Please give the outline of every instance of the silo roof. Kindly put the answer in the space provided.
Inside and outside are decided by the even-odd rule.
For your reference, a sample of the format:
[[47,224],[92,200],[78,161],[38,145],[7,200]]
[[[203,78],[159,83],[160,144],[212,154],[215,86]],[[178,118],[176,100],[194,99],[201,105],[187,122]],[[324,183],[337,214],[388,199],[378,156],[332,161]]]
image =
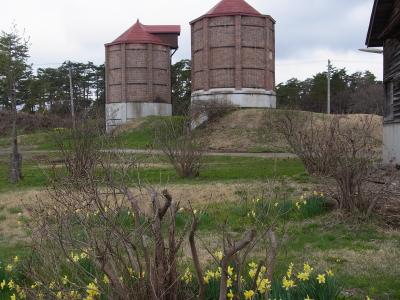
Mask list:
[[261,13],[259,12],[244,0],[223,0],[220,2],[209,11],[206,15],[215,15],[236,14],[261,15]]
[[142,24],[138,21],[120,36],[111,43],[106,45],[111,45],[127,43],[150,44],[156,44],[169,46],[168,44],[162,41],[160,37],[152,33],[177,33],[178,28],[180,34],[180,26],[146,26]]
[[264,16],[244,0],[222,0],[209,11],[204,15],[191,22],[192,23],[205,17],[209,17],[229,15],[239,15],[260,16]]

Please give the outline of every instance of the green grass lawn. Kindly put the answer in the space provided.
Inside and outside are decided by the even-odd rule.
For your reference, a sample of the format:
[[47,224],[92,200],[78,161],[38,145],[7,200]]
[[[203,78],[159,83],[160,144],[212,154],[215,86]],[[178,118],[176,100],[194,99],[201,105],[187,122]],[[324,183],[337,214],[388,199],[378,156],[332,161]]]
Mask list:
[[[305,171],[301,162],[296,159],[273,159],[238,157],[211,156],[205,158],[204,168],[202,169],[198,178],[190,179],[184,179],[177,176],[175,170],[167,164],[160,167],[140,168],[139,172],[134,168],[130,173],[133,185],[139,176],[142,181],[149,183],[185,183],[189,184],[204,183],[226,181],[239,181],[264,180],[270,178],[281,177],[286,176],[302,182],[307,182],[310,178]],[[37,188],[45,186],[48,180],[48,176],[46,167],[40,166],[31,161],[23,164],[23,180],[14,186],[7,181],[9,165],[4,159],[0,163],[0,192],[8,191],[16,189]],[[165,159],[156,156],[154,162],[160,162],[164,163]],[[138,155],[139,158],[144,159],[145,155]]]

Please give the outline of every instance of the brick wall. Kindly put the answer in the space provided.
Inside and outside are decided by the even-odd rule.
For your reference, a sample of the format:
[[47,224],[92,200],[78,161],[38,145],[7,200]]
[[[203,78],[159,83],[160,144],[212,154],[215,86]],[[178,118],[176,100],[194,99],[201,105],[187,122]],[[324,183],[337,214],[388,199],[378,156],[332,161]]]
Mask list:
[[200,90],[206,90],[214,88],[260,88],[273,91],[275,84],[275,23],[270,16],[234,16],[205,17],[191,24],[192,36],[192,59],[193,63],[192,76],[193,91]]
[[130,102],[148,102],[171,103],[170,61],[170,48],[166,46],[147,44],[120,44],[116,45],[106,46],[106,79],[107,103]]

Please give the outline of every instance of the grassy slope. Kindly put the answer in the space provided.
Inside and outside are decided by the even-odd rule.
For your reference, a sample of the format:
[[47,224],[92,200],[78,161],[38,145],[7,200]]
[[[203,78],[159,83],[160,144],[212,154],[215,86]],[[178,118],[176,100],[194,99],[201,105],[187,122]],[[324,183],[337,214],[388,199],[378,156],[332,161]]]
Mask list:
[[[291,152],[283,138],[269,130],[265,122],[266,117],[265,110],[261,109],[245,109],[235,111],[198,129],[201,133],[209,139],[209,150],[232,152]],[[138,119],[119,128],[116,133],[117,141],[121,148],[142,149],[146,149],[152,147],[154,135],[154,128],[156,123],[168,117],[145,117],[147,118]],[[19,136],[22,148],[29,150],[48,150],[55,149],[54,143],[51,140],[51,132],[48,131]],[[377,135],[382,136],[381,117],[374,116],[374,122],[378,123]],[[10,138],[0,138],[0,148],[4,148],[10,145]],[[349,115],[348,118],[351,122],[360,115]],[[320,114],[314,114],[319,118],[327,117],[326,115]],[[276,111],[268,111],[273,113]]]

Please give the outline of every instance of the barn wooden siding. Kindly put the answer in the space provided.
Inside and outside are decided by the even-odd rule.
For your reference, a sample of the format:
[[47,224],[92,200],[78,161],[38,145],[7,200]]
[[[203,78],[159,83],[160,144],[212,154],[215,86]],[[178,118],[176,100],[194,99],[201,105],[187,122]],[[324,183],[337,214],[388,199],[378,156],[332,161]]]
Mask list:
[[397,39],[389,39],[385,41],[384,52],[384,82],[393,82],[393,117],[394,121],[400,121],[400,41]]

